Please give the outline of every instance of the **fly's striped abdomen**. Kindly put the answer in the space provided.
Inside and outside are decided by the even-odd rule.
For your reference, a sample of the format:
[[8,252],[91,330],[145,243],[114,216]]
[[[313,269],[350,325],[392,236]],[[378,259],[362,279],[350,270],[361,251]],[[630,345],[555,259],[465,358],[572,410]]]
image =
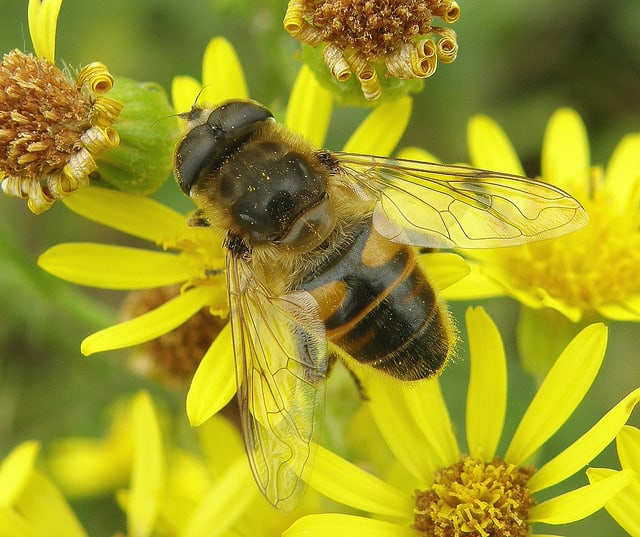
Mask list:
[[432,376],[442,368],[448,355],[451,342],[447,314],[441,307],[427,278],[416,265],[413,250],[406,246],[390,242],[372,229],[370,221],[362,225],[348,248],[314,273],[301,287],[311,293],[318,302],[329,339],[357,360],[401,380],[416,380]]

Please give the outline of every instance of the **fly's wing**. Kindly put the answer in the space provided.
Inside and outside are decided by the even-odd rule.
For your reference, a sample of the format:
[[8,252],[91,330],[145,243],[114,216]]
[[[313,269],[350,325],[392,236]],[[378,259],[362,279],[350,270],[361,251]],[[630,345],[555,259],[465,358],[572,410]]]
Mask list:
[[327,369],[327,354],[324,329],[315,300],[307,292],[297,292],[281,297],[273,297],[256,277],[247,262],[228,249],[227,268],[231,322],[235,354],[239,405],[246,451],[255,480],[266,498],[277,508],[288,511],[294,508],[306,486],[301,477],[310,467],[314,442],[317,438],[324,399],[324,381]]
[[543,182],[514,175],[465,167],[344,153],[332,153],[338,172],[354,184],[354,188],[361,197],[378,199],[374,212],[373,220],[376,230],[391,241],[418,246],[441,248],[488,248],[517,245],[533,241],[556,237],[578,229],[587,223],[588,218],[580,203],[564,191]]

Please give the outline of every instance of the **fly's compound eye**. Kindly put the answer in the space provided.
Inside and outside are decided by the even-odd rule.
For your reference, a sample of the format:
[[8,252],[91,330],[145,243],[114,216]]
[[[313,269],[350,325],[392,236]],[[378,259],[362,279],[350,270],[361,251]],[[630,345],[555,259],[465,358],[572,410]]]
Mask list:
[[265,121],[273,121],[273,116],[269,110],[255,103],[248,101],[231,101],[220,106],[211,111],[205,122],[191,128],[178,145],[175,152],[174,167],[176,179],[181,189],[185,194],[190,195],[193,188],[201,179],[217,172],[226,159],[239,149]]

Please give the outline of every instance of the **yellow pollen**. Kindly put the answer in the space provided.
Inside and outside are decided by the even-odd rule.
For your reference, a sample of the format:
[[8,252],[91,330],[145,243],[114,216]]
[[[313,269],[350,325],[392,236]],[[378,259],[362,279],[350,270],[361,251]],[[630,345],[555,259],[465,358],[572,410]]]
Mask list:
[[603,189],[596,192],[593,198],[583,203],[591,221],[585,228],[566,236],[505,250],[497,256],[506,276],[514,287],[540,295],[541,292],[569,306],[585,311],[594,310],[599,306],[614,302],[622,302],[640,291],[640,213],[633,211],[624,212],[613,204]]
[[527,488],[527,482],[533,472],[532,468],[525,469],[506,463],[499,458],[489,462],[473,459],[467,456],[450,467],[438,471],[432,487],[425,491],[415,491],[414,528],[424,535],[431,537],[525,537],[528,533],[528,511],[535,504]]

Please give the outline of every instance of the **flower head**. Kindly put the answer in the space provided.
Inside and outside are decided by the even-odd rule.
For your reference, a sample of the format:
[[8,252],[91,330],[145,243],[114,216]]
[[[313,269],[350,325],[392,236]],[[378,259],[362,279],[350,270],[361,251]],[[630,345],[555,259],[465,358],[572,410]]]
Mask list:
[[[541,179],[560,187],[576,197],[584,206],[590,218],[589,225],[568,236],[512,248],[471,253],[479,271],[527,306],[535,309],[552,308],[573,322],[599,314],[610,319],[640,321],[640,135],[629,135],[620,142],[606,169],[590,165],[586,130],[578,114],[571,109],[560,109],[551,118],[544,138]],[[472,163],[476,166],[522,174],[522,168],[512,147],[498,126],[486,117],[476,117],[469,124],[469,142]]]
[[607,336],[606,328],[600,324],[588,326],[567,346],[545,379],[521,420],[503,455],[496,454],[502,436],[507,404],[507,376],[505,356],[500,336],[495,326],[482,309],[467,312],[471,360],[471,374],[467,393],[466,416],[467,451],[460,450],[437,379],[399,387],[371,375],[364,383],[370,399],[369,406],[381,434],[403,469],[391,467],[389,483],[377,478],[326,450],[319,448],[314,471],[309,477],[309,484],[331,498],[355,508],[388,518],[389,522],[348,515],[326,514],[302,518],[284,534],[288,537],[299,535],[313,536],[331,532],[353,535],[370,535],[374,530],[389,536],[415,535],[412,529],[424,535],[447,536],[465,535],[482,537],[531,535],[533,523],[563,524],[582,519],[600,508],[631,481],[631,472],[618,473],[595,486],[590,484],[540,502],[538,493],[561,482],[581,469],[614,439],[640,399],[640,389],[632,392],[570,446],[540,467],[533,467],[531,457],[559,429],[578,406],[592,383],[603,359]]
[[44,212],[57,200],[64,198],[93,181],[138,194],[147,194],[156,190],[168,177],[172,161],[172,149],[178,133],[177,121],[162,89],[156,84],[137,82],[122,78],[115,79],[101,62],[93,62],[78,70],[58,68],[54,62],[56,24],[62,0],[29,0],[29,26],[36,56],[15,50],[5,54],[0,65],[0,183],[5,194],[28,200],[29,209],[36,214]]
[[93,63],[80,70],[75,79],[54,65],[55,31],[61,0],[31,0],[29,4],[29,26],[37,56],[14,50],[5,54],[0,66],[0,174],[3,191],[9,195],[28,199],[29,208],[36,214],[43,212],[57,199],[61,199],[89,182],[89,175],[97,169],[95,158],[100,152],[118,145],[119,136],[112,126],[122,107],[121,103],[107,96],[115,81],[103,63]]
[[[331,75],[337,82],[344,83],[354,75],[365,98],[372,101],[381,97],[383,87],[394,87],[385,79],[420,79],[434,75],[438,60],[449,63],[455,60],[457,53],[456,35],[451,29],[433,25],[433,17],[439,17],[444,23],[455,23],[461,14],[457,2],[448,0],[354,1],[332,0],[328,1],[308,0],[290,0],[284,22],[284,27],[293,37],[319,50],[323,60]],[[322,72],[316,72],[322,80],[326,78]]]

